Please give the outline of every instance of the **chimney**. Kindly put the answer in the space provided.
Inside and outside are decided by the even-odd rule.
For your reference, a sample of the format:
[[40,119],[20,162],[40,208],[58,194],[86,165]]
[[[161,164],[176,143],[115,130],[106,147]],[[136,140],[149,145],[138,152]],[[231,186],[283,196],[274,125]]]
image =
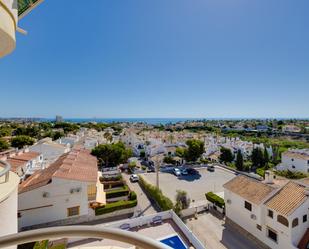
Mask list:
[[264,182],[267,184],[273,184],[274,182],[274,177],[275,179],[274,174],[272,171],[268,170],[266,170],[265,173],[265,178]]

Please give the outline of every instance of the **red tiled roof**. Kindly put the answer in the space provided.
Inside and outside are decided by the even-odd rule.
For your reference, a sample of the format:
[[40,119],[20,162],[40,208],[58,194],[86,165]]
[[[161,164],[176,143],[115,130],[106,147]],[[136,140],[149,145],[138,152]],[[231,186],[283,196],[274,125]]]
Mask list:
[[69,153],[65,154],[47,168],[36,172],[26,180],[20,184],[19,189],[19,193],[26,192],[37,188],[46,185],[52,181],[52,178],[58,178],[88,182],[97,182],[97,161],[96,157],[92,156],[88,150],[74,150]]

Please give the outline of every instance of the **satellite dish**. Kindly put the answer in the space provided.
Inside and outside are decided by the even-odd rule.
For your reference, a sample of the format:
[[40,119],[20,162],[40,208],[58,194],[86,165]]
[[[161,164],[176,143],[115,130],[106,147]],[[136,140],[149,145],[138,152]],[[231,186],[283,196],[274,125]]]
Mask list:
[[16,20],[15,18],[14,11],[8,7],[2,2],[0,0],[0,58],[12,52],[15,48],[16,42],[15,37],[17,13],[16,14]]

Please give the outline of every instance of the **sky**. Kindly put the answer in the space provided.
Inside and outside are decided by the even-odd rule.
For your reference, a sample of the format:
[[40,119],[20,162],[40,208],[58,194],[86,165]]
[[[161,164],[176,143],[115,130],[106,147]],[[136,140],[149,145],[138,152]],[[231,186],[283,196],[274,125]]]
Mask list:
[[12,54],[0,59],[0,117],[53,117],[58,114],[68,118],[148,118],[152,117],[231,118],[251,117],[262,118],[309,118],[309,0],[167,0],[93,0],[89,1],[75,0],[46,0],[19,22],[19,26],[28,31],[28,35],[17,34],[17,48]]

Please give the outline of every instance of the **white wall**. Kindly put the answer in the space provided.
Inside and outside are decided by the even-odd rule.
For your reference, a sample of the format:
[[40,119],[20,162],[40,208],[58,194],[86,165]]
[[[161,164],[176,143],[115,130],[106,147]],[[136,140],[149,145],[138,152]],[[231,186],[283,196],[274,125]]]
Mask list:
[[[284,168],[289,170],[292,171],[299,171],[304,173],[308,173],[309,165],[307,160],[291,157],[287,156],[283,154],[282,155],[282,161],[281,165],[285,167]],[[295,166],[295,168],[292,167]]]
[[[33,225],[43,223],[64,219],[69,218],[67,215],[67,208],[76,206],[80,206],[80,215],[88,215],[88,206],[87,185],[92,183],[82,182],[57,178],[53,178],[52,182],[45,186],[38,188],[34,190],[19,194],[18,203],[19,204],[18,208],[19,212],[21,213],[21,218],[19,218],[19,228]],[[79,188],[82,190],[78,193],[71,194],[69,190]],[[43,197],[44,192],[49,193],[49,197]],[[24,209],[32,209],[30,210],[26,210]],[[21,210],[25,210],[26,211],[20,211]]]

